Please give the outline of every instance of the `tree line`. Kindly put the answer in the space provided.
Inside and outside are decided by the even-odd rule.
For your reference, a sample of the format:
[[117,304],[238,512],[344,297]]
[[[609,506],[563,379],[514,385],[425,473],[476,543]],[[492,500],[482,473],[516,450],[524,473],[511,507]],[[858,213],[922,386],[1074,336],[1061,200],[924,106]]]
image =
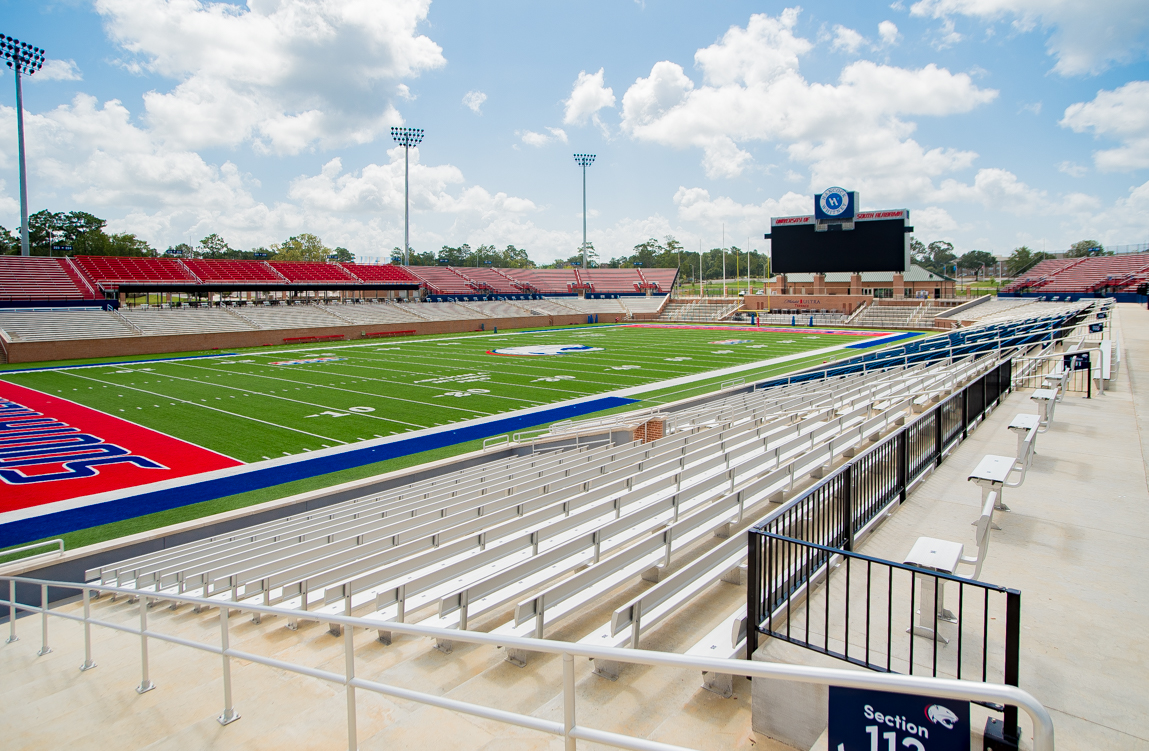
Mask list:
[[[692,281],[701,278],[709,280],[723,278],[723,255],[726,263],[725,274],[726,278],[746,277],[748,261],[751,276],[758,278],[769,275],[769,258],[755,249],[749,253],[738,247],[716,248],[701,252],[686,250],[673,235],[662,239],[650,238],[634,246],[631,253],[601,261],[592,241],[587,243],[587,261],[592,268],[678,268],[684,281]],[[481,245],[476,248],[464,244],[457,247],[444,245],[437,251],[423,251],[409,250],[409,264],[421,266],[451,265],[461,267],[493,266],[507,268],[556,268],[581,267],[583,262],[582,248],[577,249],[570,255],[547,264],[538,264],[530,259],[527,250],[510,245],[501,250],[492,245]],[[402,263],[403,249],[395,247],[390,255],[392,263]]]
[[[208,235],[197,244],[180,243],[160,252],[133,233],[107,233],[105,220],[83,211],[57,212],[42,210],[28,217],[31,255],[103,255],[309,262],[354,262],[354,255],[344,247],[328,248],[319,237],[308,232],[293,236],[282,242],[245,250],[234,248],[216,232]],[[744,277],[762,278],[772,276],[767,254],[734,246],[697,251],[687,250],[672,234],[660,239],[652,237],[634,246],[630,253],[601,261],[592,243],[588,243],[587,254],[590,267],[617,268],[677,268],[683,281]],[[486,244],[473,248],[467,243],[457,246],[444,245],[437,251],[409,252],[410,265],[491,266],[509,268],[553,268],[580,267],[583,259],[582,249],[548,264],[539,265],[530,258],[527,250],[510,244],[502,249]],[[940,240],[924,243],[916,238],[911,239],[912,262],[938,275],[992,273],[997,269],[997,257],[985,251],[972,250],[959,255],[951,242]],[[1016,276],[1055,255],[1020,246],[1001,265],[1006,276]],[[1113,255],[1095,240],[1083,240],[1072,244],[1065,257]],[[20,253],[19,235],[0,226],[0,254]],[[395,247],[389,256],[393,263],[402,263],[403,249]]]
[[[945,275],[962,273],[979,277],[985,272],[992,274],[996,271],[998,260],[994,255],[985,251],[969,251],[959,256],[955,251],[953,244],[946,241],[934,241],[927,245],[915,238],[911,240],[911,256],[914,263],[936,274]],[[1016,276],[1024,273],[1041,261],[1056,258],[1054,254],[1033,250],[1027,246],[1021,246],[1014,249],[1002,264],[1002,272],[1007,276]],[[1063,257],[1076,258],[1114,254],[1105,250],[1102,244],[1094,240],[1082,240],[1071,245]]]

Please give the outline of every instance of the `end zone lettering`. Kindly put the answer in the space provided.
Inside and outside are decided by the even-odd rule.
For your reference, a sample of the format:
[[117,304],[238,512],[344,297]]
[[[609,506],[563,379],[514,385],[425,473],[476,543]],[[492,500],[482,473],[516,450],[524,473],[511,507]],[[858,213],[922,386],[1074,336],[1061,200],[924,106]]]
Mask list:
[[166,470],[168,467],[90,434],[81,433],[79,429],[13,401],[0,397],[0,480],[8,484],[22,485],[88,477],[98,474],[97,465],[129,463],[141,468]]
[[239,460],[75,402],[0,379],[0,526],[12,520],[50,512],[50,505],[63,501],[77,508],[99,501],[103,494],[242,465]]

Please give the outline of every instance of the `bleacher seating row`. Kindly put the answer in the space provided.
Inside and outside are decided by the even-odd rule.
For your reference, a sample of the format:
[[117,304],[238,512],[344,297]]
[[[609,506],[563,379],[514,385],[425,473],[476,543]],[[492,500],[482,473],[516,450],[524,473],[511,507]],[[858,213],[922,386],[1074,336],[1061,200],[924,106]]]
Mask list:
[[68,259],[33,256],[9,256],[0,256],[0,300],[75,300],[92,299],[96,297],[94,290],[84,281]]
[[1110,293],[1134,291],[1139,284],[1149,281],[1149,253],[1139,253],[1108,256],[1043,260],[1002,290],[1007,293],[1027,291],[1055,294],[1060,293],[1088,294],[1104,290]]
[[391,284],[424,286],[430,294],[481,296],[569,294],[581,289],[591,293],[629,294],[670,292],[677,274],[677,269],[590,269],[507,269],[483,267],[364,265],[349,263],[322,263],[101,256],[79,256],[69,259],[0,256],[0,299],[81,299],[95,296],[98,290],[113,292],[123,285],[157,287],[235,284],[259,289],[296,285],[334,286]]
[[[100,308],[0,308],[0,327],[12,341],[39,341],[72,340],[139,335],[168,335],[267,330],[283,330],[354,325],[523,318],[542,315],[603,315],[602,323],[626,320],[632,311],[617,299],[587,299],[567,297],[551,299],[395,303],[386,299],[290,305],[251,304],[193,307],[150,306],[124,307],[117,311],[106,311]],[[664,298],[636,298],[655,310]]]
[[[586,642],[634,645],[715,581],[737,568],[746,548],[727,541],[697,557],[711,535],[734,537],[783,493],[793,491],[840,458],[864,447],[911,417],[916,406],[997,364],[992,355],[951,365],[947,359],[908,365],[892,362],[876,370],[739,394],[679,415],[667,434],[655,441],[543,452],[491,462],[332,506],[90,570],[85,578],[135,589],[158,601],[168,593],[200,594],[221,601],[249,601],[307,610],[322,623],[326,614],[358,613],[377,623],[381,641],[390,642],[389,622],[416,622],[466,630],[480,618],[493,619],[513,606],[513,617],[494,622],[494,631],[541,637],[639,575],[661,583],[613,612],[609,623],[585,635]],[[663,577],[667,564],[693,559],[673,576]],[[506,658],[521,665],[529,655],[509,649]],[[607,677],[617,668],[598,662],[596,670]]]

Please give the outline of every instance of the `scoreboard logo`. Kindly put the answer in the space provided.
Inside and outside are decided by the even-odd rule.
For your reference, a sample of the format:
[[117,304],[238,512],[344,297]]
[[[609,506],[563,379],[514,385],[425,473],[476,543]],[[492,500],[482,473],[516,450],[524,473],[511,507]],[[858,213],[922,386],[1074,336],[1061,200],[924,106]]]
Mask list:
[[845,220],[852,219],[856,213],[857,193],[848,191],[840,187],[831,187],[815,197],[815,218],[820,219],[841,219]]

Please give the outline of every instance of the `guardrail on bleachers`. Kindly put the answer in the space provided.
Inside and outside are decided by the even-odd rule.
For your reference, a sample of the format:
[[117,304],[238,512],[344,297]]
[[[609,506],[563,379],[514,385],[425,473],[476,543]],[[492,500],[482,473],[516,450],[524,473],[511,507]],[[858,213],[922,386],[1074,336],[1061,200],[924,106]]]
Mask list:
[[[732,659],[707,658],[646,650],[628,650],[548,640],[454,630],[398,622],[391,626],[396,633],[562,656],[562,722],[361,678],[356,675],[354,628],[375,629],[379,624],[349,616],[331,616],[342,630],[345,669],[341,672],[311,667],[230,647],[230,611],[260,615],[307,617],[308,613],[252,604],[231,603],[219,609],[219,645],[157,632],[147,624],[151,598],[144,593],[118,587],[0,576],[0,583],[7,581],[8,598],[0,603],[41,616],[41,655],[50,653],[48,623],[49,615],[84,624],[85,658],[79,669],[85,672],[97,667],[92,654],[91,629],[94,625],[140,637],[141,682],[135,689],[139,694],[156,689],[148,668],[149,639],[219,655],[222,659],[223,712],[215,719],[223,726],[240,719],[233,698],[230,660],[237,659],[345,686],[347,743],[352,751],[358,747],[356,690],[363,690],[563,737],[566,751],[576,751],[578,739],[636,751],[685,751],[683,747],[583,726],[576,723],[576,683],[574,657],[742,675],[747,677],[942,697],[1023,708],[1033,721],[1033,751],[1054,751],[1054,727],[1048,711],[1032,695],[1014,686],[893,674],[881,674]],[[139,627],[92,618],[91,599],[106,594],[137,597]],[[53,611],[46,606],[49,586],[81,590],[83,615]],[[39,587],[42,599],[40,607],[15,602],[16,583]],[[215,600],[181,595],[163,598],[199,608],[216,606]],[[15,618],[10,617],[8,644],[17,641]]]
[[[825,578],[829,559],[812,558],[789,573],[784,586],[775,581],[771,562],[765,558],[764,542],[770,534],[847,553],[852,552],[857,538],[864,533],[893,505],[904,501],[910,486],[940,463],[950,448],[968,435],[969,430],[997,405],[1001,395],[1012,390],[1013,360],[1008,358],[914,421],[885,438],[779,508],[750,530],[748,555],[747,658],[757,649],[760,635],[777,636],[775,620],[781,612],[792,612],[791,598],[805,598],[809,589]],[[887,622],[890,640],[893,636],[893,625]]]
[[[752,533],[752,563],[765,584],[762,605],[765,620],[759,630],[763,634],[878,672],[950,677],[1019,686],[1021,592],[1009,588],[864,555],[771,532]],[[1005,712],[1003,726],[1017,728],[1017,708],[992,705],[992,709]]]

